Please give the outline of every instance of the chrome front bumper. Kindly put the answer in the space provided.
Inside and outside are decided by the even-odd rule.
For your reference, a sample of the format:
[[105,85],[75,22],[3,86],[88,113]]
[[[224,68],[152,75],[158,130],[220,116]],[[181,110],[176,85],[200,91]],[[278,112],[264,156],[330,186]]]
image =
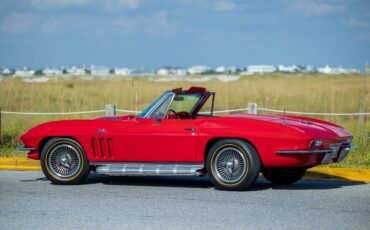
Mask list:
[[36,150],[36,148],[21,146],[16,148],[18,149],[16,150],[22,151],[26,151],[31,152]]
[[310,154],[325,154],[323,160],[322,158],[321,164],[329,164],[331,159],[333,159],[337,158],[336,162],[340,162],[343,161],[350,151],[352,149],[357,147],[357,145],[349,144],[351,145],[341,146],[343,145],[339,143],[337,144],[332,144],[329,149],[321,150],[285,150],[277,151],[278,156],[279,155],[298,155],[305,154],[303,155]]

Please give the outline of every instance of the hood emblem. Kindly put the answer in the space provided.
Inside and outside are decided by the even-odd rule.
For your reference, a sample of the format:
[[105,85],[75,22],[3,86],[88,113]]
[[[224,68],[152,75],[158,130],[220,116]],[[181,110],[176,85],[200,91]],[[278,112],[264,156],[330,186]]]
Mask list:
[[105,134],[108,132],[104,129],[100,129],[95,133],[100,134]]

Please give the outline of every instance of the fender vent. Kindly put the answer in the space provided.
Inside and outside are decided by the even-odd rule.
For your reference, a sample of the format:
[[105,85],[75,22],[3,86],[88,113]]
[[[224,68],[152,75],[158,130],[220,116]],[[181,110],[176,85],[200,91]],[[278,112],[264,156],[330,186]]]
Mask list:
[[113,146],[112,139],[110,138],[92,138],[91,141],[93,153],[95,159],[112,159],[113,157],[112,152]]

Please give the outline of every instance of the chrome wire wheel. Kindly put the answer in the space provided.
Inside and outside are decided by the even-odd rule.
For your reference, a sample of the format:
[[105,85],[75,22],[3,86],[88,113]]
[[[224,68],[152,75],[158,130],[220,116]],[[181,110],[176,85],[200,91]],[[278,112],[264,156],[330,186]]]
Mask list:
[[224,183],[229,184],[235,183],[240,181],[245,175],[247,171],[248,167],[247,161],[243,152],[239,149],[235,147],[225,147],[218,152],[213,163],[214,165],[214,169],[218,178]]
[[81,166],[81,156],[78,150],[73,146],[69,144],[60,144],[53,148],[50,152],[48,156],[48,165],[51,171],[57,176],[61,178],[68,178],[73,176],[77,173]]

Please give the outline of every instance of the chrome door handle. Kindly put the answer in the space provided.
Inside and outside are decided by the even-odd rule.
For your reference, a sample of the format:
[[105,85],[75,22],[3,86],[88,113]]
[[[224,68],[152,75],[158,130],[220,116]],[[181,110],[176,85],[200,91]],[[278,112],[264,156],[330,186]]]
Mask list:
[[189,131],[195,132],[197,130],[194,128],[184,128],[184,130]]

